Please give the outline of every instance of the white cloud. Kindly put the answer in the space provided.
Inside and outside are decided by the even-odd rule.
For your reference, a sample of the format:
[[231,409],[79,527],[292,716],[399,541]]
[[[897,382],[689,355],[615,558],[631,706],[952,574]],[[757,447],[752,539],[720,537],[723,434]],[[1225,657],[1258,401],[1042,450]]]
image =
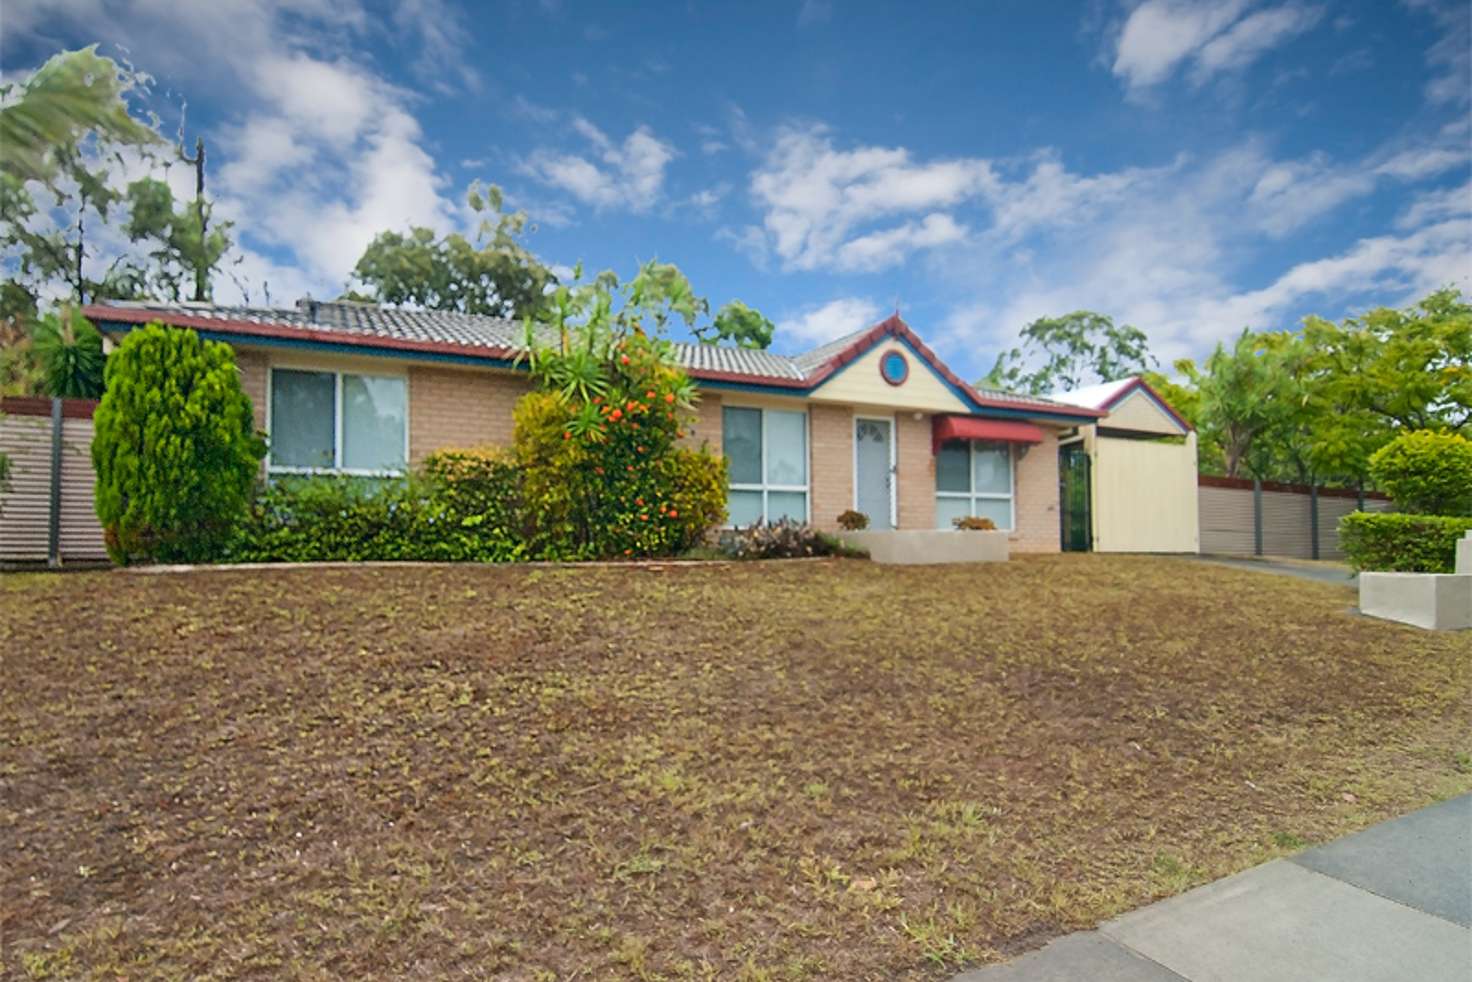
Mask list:
[[1245,66],[1268,50],[1314,27],[1323,16],[1324,8],[1290,5],[1256,12],[1243,18],[1205,44],[1195,56],[1193,78],[1200,83],[1216,74]]
[[657,138],[647,126],[639,126],[620,144],[616,144],[589,120],[579,117],[572,121],[573,129],[593,146],[597,163],[582,155],[541,150],[534,152],[522,165],[523,172],[550,186],[558,188],[599,209],[624,208],[637,212],[647,210],[657,201],[664,182],[665,170],[676,154],[674,147]]
[[1146,0],[1130,13],[1117,38],[1112,70],[1133,92],[1145,89],[1167,80],[1181,67],[1190,63],[1192,81],[1199,85],[1219,74],[1246,66],[1269,50],[1313,28],[1323,18],[1323,7],[1290,3],[1248,13],[1254,0]]
[[[172,78],[170,83],[197,98],[215,101],[225,122],[205,133],[211,166],[209,184],[219,218],[234,220],[240,263],[231,272],[245,282],[252,302],[261,302],[268,282],[273,303],[289,303],[301,292],[333,297],[342,288],[354,262],[375,233],[413,223],[446,230],[460,218],[411,109],[416,99],[347,53],[369,36],[386,37],[396,52],[432,65],[435,84],[475,82],[451,19],[418,16],[445,12],[440,0],[414,0],[391,25],[354,0],[229,0],[184,4],[147,0],[105,5],[92,0],[32,4],[16,16],[7,8],[7,28],[17,36],[75,42],[74,36],[104,37],[124,51],[137,68]],[[217,298],[237,300],[246,292],[225,276],[216,285]]]
[[[1402,229],[1413,229],[1433,222],[1463,214],[1472,208],[1472,179],[1462,185],[1424,193],[1416,197],[1397,219],[1396,226]],[[1471,256],[1468,263],[1472,264]]]
[[1464,105],[1472,100],[1472,8],[1463,0],[1403,0],[1406,6],[1430,14],[1443,34],[1427,53],[1427,62],[1434,73],[1426,84],[1426,95],[1432,102],[1453,105]]
[[912,221],[850,240],[840,247],[835,256],[835,264],[838,269],[848,271],[875,271],[901,263],[910,252],[957,242],[965,238],[967,230],[946,213],[932,213],[919,222]]
[[[991,165],[982,159],[959,159],[916,164],[904,148],[862,147],[852,150],[836,150],[823,127],[784,130],[751,180],[752,197],[764,211],[763,225],[776,255],[790,269],[808,270],[834,264],[871,261],[873,244],[880,241],[906,251],[942,240],[953,241],[959,227],[950,216],[938,211],[975,197],[997,184]],[[921,227],[898,224],[849,242],[851,233],[894,215],[930,212]],[[856,247],[845,260],[845,245]]]
[[884,307],[870,299],[859,297],[844,297],[816,306],[810,306],[777,320],[774,338],[777,344],[790,350],[800,350],[826,343],[842,336],[874,325],[883,316]]

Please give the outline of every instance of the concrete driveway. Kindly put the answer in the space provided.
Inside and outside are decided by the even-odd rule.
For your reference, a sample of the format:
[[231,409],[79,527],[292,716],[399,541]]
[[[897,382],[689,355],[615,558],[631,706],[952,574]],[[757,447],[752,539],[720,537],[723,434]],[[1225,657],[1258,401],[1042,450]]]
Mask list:
[[1010,963],[964,973],[955,982],[1281,982],[1465,982],[1472,977],[1472,794],[1430,807],[1288,859],[1277,860],[1116,918],[1094,931],[1069,935]]
[[1358,577],[1350,566],[1334,562],[1299,560],[1270,557],[1246,557],[1202,555],[1196,561],[1265,573],[1289,576],[1340,585],[1355,586]]

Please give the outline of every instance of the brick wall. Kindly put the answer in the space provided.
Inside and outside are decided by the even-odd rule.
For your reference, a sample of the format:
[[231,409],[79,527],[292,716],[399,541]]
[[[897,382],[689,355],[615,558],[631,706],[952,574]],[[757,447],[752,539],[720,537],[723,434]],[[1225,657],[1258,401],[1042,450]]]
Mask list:
[[410,463],[417,464],[433,451],[449,447],[468,447],[484,445],[510,445],[513,435],[513,409],[516,401],[530,389],[530,381],[525,376],[502,372],[413,366],[409,370]]
[[837,529],[836,517],[840,513],[853,507],[853,459],[854,413],[851,407],[813,404],[809,408],[811,520],[817,528],[833,531]]
[[719,393],[701,389],[696,407],[696,417],[691,425],[686,428],[685,444],[697,449],[702,443],[707,444],[712,453],[720,454],[722,450],[723,427],[722,418],[722,401]]
[[265,353],[260,351],[236,349],[236,360],[242,386],[253,405],[254,422],[257,429],[264,431],[266,427],[268,361]]
[[1016,460],[1014,512],[1016,527],[1009,540],[1013,552],[1060,552],[1057,431],[1043,426],[1045,438],[1042,443],[1031,446],[1020,460]]
[[935,472],[931,446],[932,416],[923,413],[918,421],[913,412],[898,412],[896,416],[897,425],[896,476],[897,486],[898,528],[903,529],[935,529]]

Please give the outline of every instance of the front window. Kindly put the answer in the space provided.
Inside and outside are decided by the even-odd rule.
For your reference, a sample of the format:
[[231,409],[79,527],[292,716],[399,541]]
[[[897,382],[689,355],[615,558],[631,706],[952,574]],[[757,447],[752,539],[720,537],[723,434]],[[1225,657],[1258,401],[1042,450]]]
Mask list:
[[969,516],[990,518],[999,529],[1013,529],[1013,482],[1011,444],[1002,442],[972,441],[947,441],[940,449],[936,458],[936,511],[938,528],[951,528],[954,519]]
[[723,408],[723,451],[728,461],[730,482],[728,500],[729,521],[734,526],[746,526],[762,521],[774,522],[785,517],[801,522],[808,521],[807,419],[805,412],[798,412],[728,406]]
[[406,463],[406,385],[404,377],[273,368],[270,387],[270,442],[269,471],[283,474],[325,472],[380,476],[402,473]]

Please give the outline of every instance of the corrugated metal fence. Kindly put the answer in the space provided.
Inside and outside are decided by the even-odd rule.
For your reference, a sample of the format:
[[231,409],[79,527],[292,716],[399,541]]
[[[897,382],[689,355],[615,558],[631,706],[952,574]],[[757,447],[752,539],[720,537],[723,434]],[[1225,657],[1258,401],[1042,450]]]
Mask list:
[[[102,530],[93,507],[94,477],[90,454],[93,430],[92,413],[96,403],[89,400],[53,400],[46,398],[6,398],[0,401],[0,450],[11,459],[9,486],[0,490],[0,561],[63,564],[69,562],[89,562],[107,559]],[[60,423],[60,441],[54,443],[55,421]]]
[[[1344,555],[1339,543],[1338,524],[1342,517],[1360,508],[1361,496],[1355,489],[1323,488],[1263,482],[1260,495],[1260,531],[1253,481],[1200,475],[1198,479],[1198,507],[1200,527],[1200,551],[1204,554],[1248,555],[1258,554],[1301,558],[1340,559]],[[1367,491],[1363,495],[1363,510],[1388,511],[1392,505],[1384,495]]]

